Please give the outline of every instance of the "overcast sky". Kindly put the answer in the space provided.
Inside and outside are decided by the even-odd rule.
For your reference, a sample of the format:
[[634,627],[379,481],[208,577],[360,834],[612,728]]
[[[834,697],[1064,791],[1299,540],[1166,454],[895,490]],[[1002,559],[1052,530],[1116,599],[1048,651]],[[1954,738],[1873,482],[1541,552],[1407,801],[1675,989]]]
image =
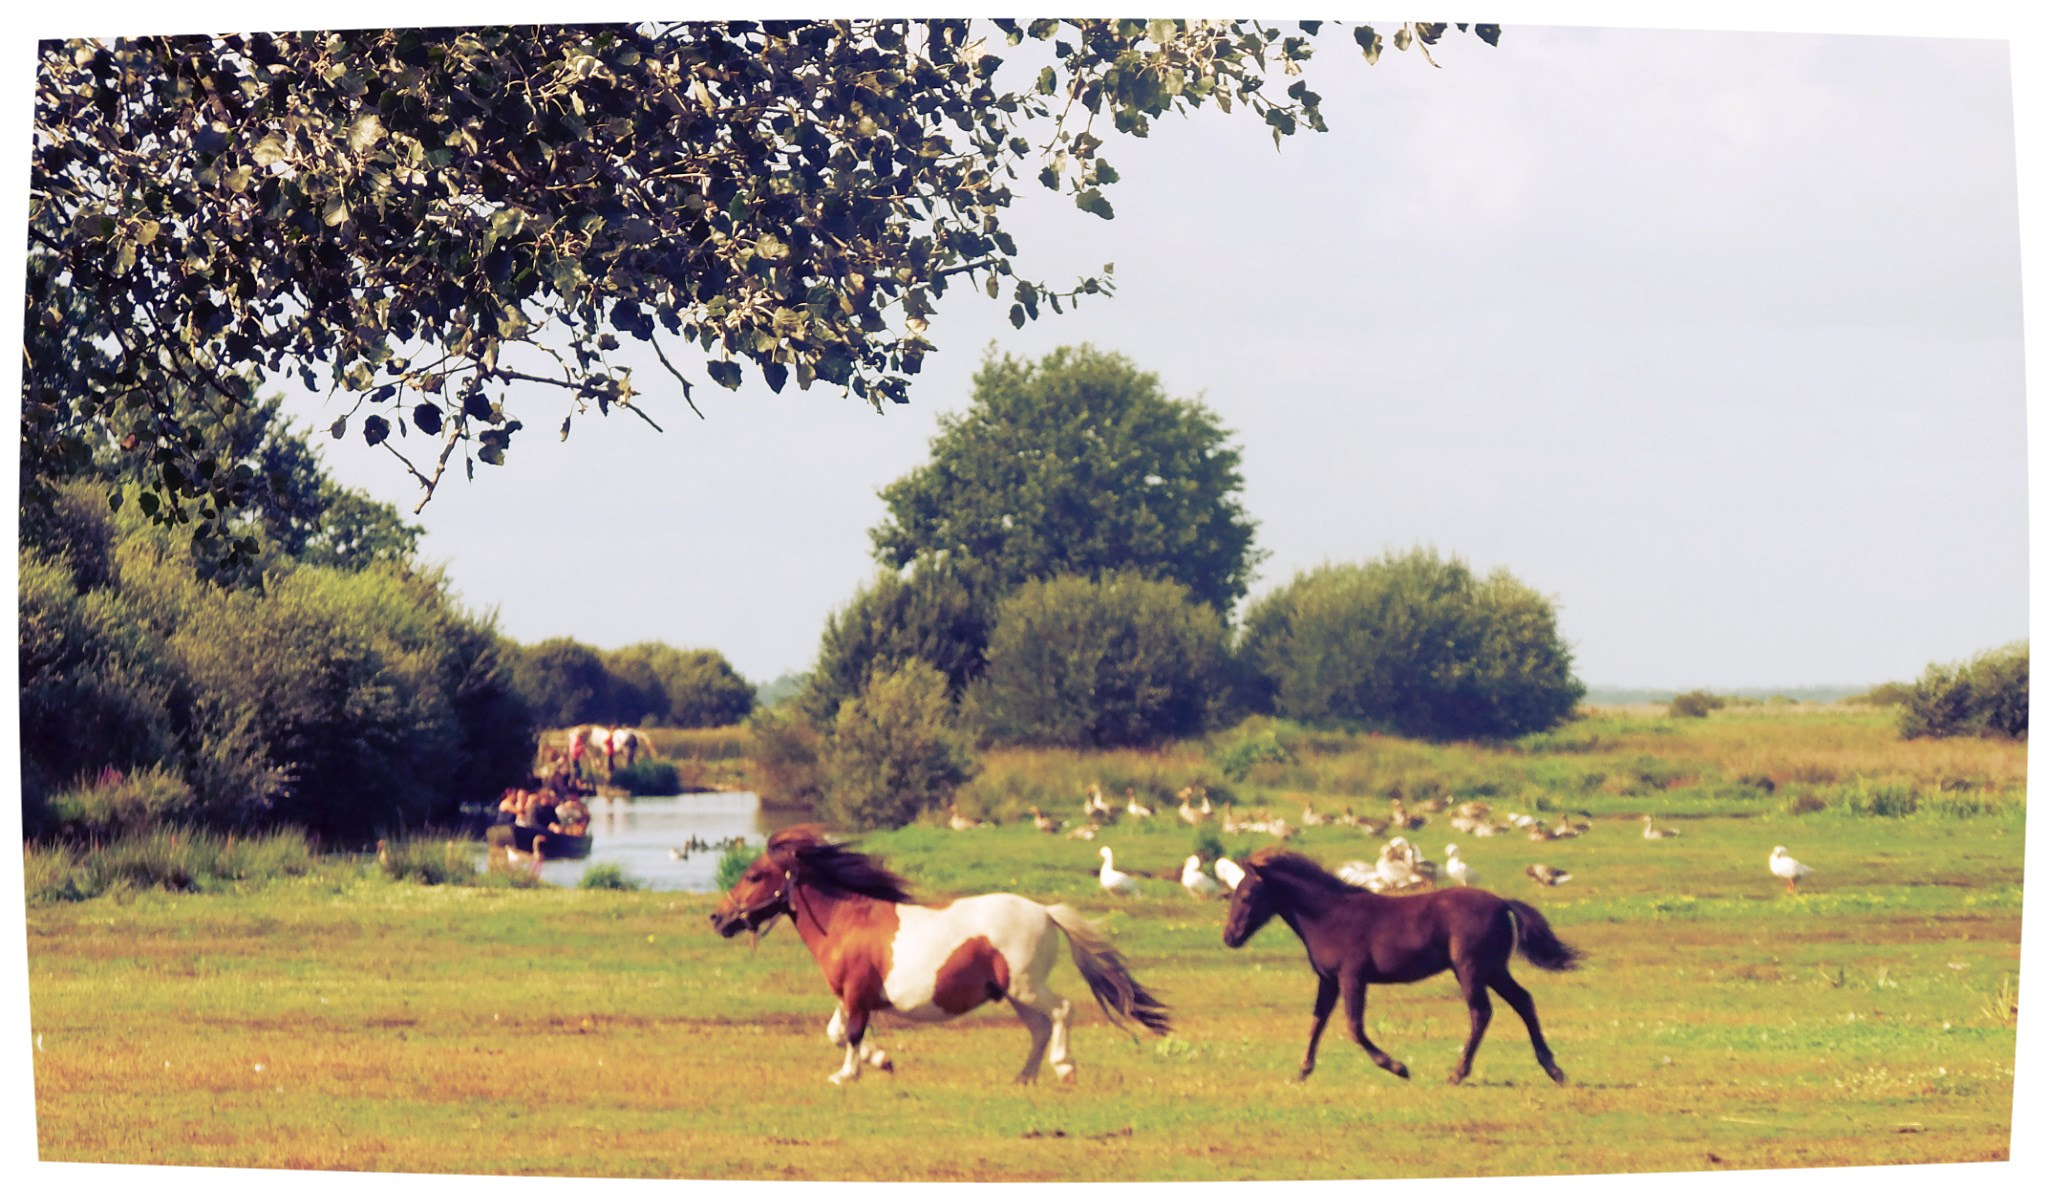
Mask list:
[[[1009,219],[1030,273],[1057,283],[1115,261],[1118,295],[1013,331],[1004,304],[956,291],[943,302],[912,403],[880,415],[832,390],[698,389],[705,420],[690,416],[651,361],[636,374],[668,432],[590,414],[559,444],[560,400],[547,389],[511,398],[526,427],[505,467],[446,484],[422,514],[425,557],[445,564],[462,598],[525,643],[564,634],[606,649],[645,639],[718,649],[756,683],[810,665],[824,619],[874,572],[867,532],[884,514],[876,491],[924,460],[939,416],[961,410],[986,347],[1029,356],[1083,340],[1127,355],[1177,395],[1204,400],[1237,438],[1263,562],[1253,598],[1308,568],[1422,544],[1514,575],[1553,599],[1580,678],[1594,685],[1686,688],[1879,683],[2027,635],[2027,530],[2017,191],[2010,66],[2003,42],[1851,36],[1510,27],[1497,48],[1452,36],[1429,64],[1391,51],[1373,68],[1331,37],[1309,71],[1332,130],[1273,145],[1256,121],[1212,112],[1159,122],[1150,140],[1113,139],[1115,221],[1102,222],[1027,182]],[[388,455],[320,438],[335,474],[409,510],[417,492]],[[298,409],[323,428],[334,414],[316,399]]]

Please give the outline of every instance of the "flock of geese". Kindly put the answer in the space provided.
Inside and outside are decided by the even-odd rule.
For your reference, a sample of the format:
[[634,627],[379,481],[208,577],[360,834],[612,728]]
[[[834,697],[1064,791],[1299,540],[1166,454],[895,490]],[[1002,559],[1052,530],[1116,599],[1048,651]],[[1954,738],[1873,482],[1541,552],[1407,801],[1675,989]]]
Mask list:
[[746,845],[745,837],[736,835],[711,841],[692,833],[682,847],[670,847],[668,853],[672,860],[686,860],[694,853],[715,851],[720,853]]
[[[1312,802],[1304,805],[1298,824],[1262,812],[1254,819],[1239,819],[1228,801],[1218,809],[1200,785],[1181,789],[1174,816],[1190,827],[1215,819],[1224,834],[1262,834],[1284,841],[1305,827],[1348,826],[1376,837],[1390,830],[1410,832],[1420,829],[1429,818],[1448,813],[1444,823],[1462,835],[1479,838],[1519,835],[1533,842],[1578,839],[1592,828],[1588,815],[1564,815],[1551,820],[1515,811],[1496,812],[1488,802],[1427,799],[1408,807],[1401,798],[1391,798],[1385,819],[1359,815],[1347,806],[1342,814],[1318,812]],[[1476,886],[1481,876],[1462,856],[1457,843],[1446,843],[1442,866],[1424,858],[1421,849],[1403,833],[1396,833],[1381,847],[1375,861],[1353,860],[1340,865],[1335,874],[1349,883],[1380,893],[1399,893],[1436,887],[1440,881],[1461,886]],[[1045,834],[1092,842],[1120,816],[1136,823],[1154,819],[1159,813],[1127,787],[1123,805],[1115,807],[1104,798],[1099,782],[1084,789],[1081,819],[1071,825],[1030,806],[1033,826]],[[1203,901],[1228,897],[1242,877],[1242,868],[1222,855],[1206,871],[1200,854],[1188,855],[1175,879],[1188,894]],[[1099,887],[1120,896],[1137,893],[1140,879],[1155,878],[1151,872],[1116,867],[1112,848],[1100,846]],[[1769,870],[1791,890],[1812,871],[1778,846],[1770,853]],[[1527,864],[1523,874],[1545,888],[1571,882],[1573,873],[1540,862]],[[1649,842],[1677,838],[1682,831],[1658,825],[1652,814],[1643,814],[1641,837]],[[995,824],[964,817],[955,805],[947,822],[953,830],[966,830]]]

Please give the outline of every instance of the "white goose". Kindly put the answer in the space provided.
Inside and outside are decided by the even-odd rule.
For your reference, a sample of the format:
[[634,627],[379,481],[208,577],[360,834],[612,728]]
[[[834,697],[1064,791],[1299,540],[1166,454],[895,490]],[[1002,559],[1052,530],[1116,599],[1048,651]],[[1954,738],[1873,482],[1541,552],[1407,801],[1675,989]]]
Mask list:
[[1201,870],[1201,860],[1199,854],[1191,854],[1184,862],[1179,881],[1189,894],[1200,900],[1209,900],[1217,898],[1225,894],[1222,885]]
[[1214,863],[1215,874],[1224,887],[1234,892],[1244,877],[1244,870],[1230,858],[1219,856]]
[[1643,818],[1644,826],[1642,837],[1647,840],[1654,840],[1678,837],[1681,832],[1675,829],[1657,827],[1651,814],[1645,814]]
[[1133,788],[1126,788],[1126,811],[1131,818],[1143,820],[1151,818],[1154,814],[1154,810],[1137,799]]
[[1799,880],[1810,874],[1811,868],[1790,857],[1785,846],[1774,847],[1770,857],[1769,864],[1772,874],[1785,881],[1788,892],[1794,891]]
[[1457,884],[1463,886],[1475,886],[1479,878],[1479,874],[1461,859],[1457,844],[1447,844],[1445,850],[1446,860],[1442,873]]
[[1102,889],[1112,893],[1127,895],[1135,893],[1138,888],[1137,877],[1114,868],[1111,848],[1104,846],[1098,851],[1103,862],[1099,874],[1099,882]]

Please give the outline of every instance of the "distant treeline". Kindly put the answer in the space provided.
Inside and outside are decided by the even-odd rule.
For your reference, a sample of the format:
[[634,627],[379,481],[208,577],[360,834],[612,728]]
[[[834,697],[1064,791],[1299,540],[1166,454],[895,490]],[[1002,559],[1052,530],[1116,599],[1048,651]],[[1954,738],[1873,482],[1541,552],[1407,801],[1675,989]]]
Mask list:
[[[1870,693],[1870,685],[1849,686],[1759,687],[1716,690],[1719,695],[1730,699],[1762,704],[1773,701],[1824,704],[1847,700]],[[1583,702],[1593,705],[1665,705],[1688,689],[1666,688],[1629,688],[1595,685],[1588,685]]]
[[280,420],[274,398],[221,412],[192,408],[191,435],[237,469],[233,492],[191,491],[177,502],[228,511],[231,546],[192,537],[203,525],[172,523],[110,446],[114,433],[47,406],[30,406],[23,443],[19,607],[23,819],[28,838],[99,842],[157,830],[303,830],[326,846],[364,846],[377,837],[460,822],[465,802],[486,801],[530,772],[538,728],[584,722],[723,726],[746,717],[754,692],[718,654],[649,643],[605,653],[562,639],[524,648],[499,634],[490,618],[460,609],[440,572],[415,561],[419,531],[390,507],[332,482],[303,432]]

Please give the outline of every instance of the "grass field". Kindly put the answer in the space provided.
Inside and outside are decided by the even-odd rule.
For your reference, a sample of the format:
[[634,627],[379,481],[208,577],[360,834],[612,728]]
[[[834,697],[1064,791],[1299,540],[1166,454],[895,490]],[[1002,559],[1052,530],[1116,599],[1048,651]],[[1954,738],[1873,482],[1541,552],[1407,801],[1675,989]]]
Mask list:
[[[1341,790],[1346,773],[1440,770],[1508,797],[1507,767],[1593,782],[1545,795],[1594,815],[1594,831],[1571,843],[1461,838],[1432,822],[1418,836],[1434,859],[1449,837],[1496,891],[1535,902],[1590,959],[1580,972],[1553,976],[1518,963],[1570,1086],[1545,1080],[1512,1013],[1500,1005],[1470,1082],[1444,1084],[1466,1024],[1450,979],[1373,989],[1367,1027],[1416,1079],[1382,1074],[1333,1027],[1312,1080],[1294,1083],[1314,987],[1297,942],[1277,923],[1237,952],[1220,945],[1222,909],[1154,880],[1138,898],[1109,899],[1094,886],[1096,846],[1012,825],[961,832],[914,826],[863,843],[934,894],[1008,890],[1076,903],[1105,924],[1144,982],[1174,1006],[1175,1034],[1133,1042],[1077,1001],[1078,1085],[1012,1086],[1028,1038],[1002,1006],[936,1028],[877,1023],[899,1069],[839,1089],[824,1082],[840,1059],[822,1033],[832,1005],[805,950],[784,926],[753,947],[711,934],[704,895],[420,886],[341,860],[251,891],[196,894],[131,889],[27,911],[38,1135],[44,1160],[477,1173],[808,1179],[1127,1180],[1528,1175],[2004,1160],[2010,1151],[2024,826],[2024,749],[1993,743],[1898,744],[1868,715],[1801,708],[1672,725],[1648,714],[1595,719],[1518,749],[1331,746],[1238,791],[1283,813],[1303,795],[1372,812],[1384,796]],[[1104,833],[1120,864],[1168,874],[1189,851],[1192,833],[1169,820]],[[997,780],[1121,769],[1167,777],[1200,761],[1165,757],[993,764]],[[1313,828],[1294,845],[1327,863],[1370,855],[1377,843],[1352,830]],[[1788,897],[1764,868],[1777,842],[1815,868],[1809,887]],[[1571,884],[1543,891],[1520,873],[1536,859],[1574,871]],[[1646,843],[1637,815],[1651,808],[1683,837]],[[1819,810],[1792,814],[1800,787],[1826,792]],[[1086,996],[1069,964],[1054,986]]]

